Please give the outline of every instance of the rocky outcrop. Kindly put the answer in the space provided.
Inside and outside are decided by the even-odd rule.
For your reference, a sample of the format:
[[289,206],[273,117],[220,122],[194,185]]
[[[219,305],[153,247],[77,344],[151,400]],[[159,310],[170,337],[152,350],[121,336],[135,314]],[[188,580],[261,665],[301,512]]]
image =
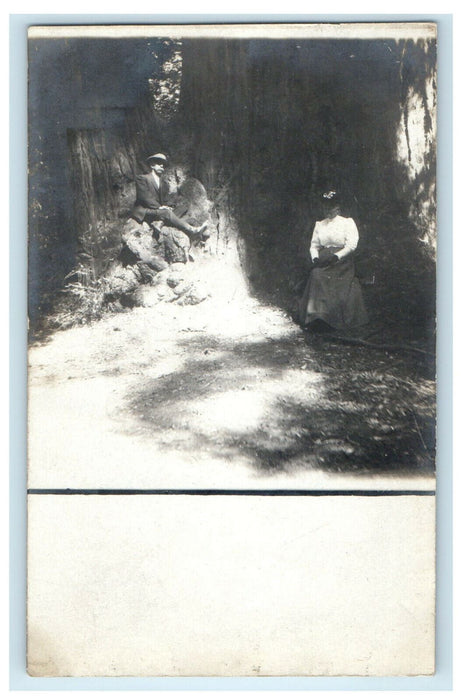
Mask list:
[[153,231],[150,226],[146,223],[141,224],[131,218],[124,224],[122,235],[123,244],[119,255],[119,259],[123,265],[132,265],[139,262],[148,266],[157,272],[167,267],[168,265],[163,254],[163,247],[159,246],[153,236]]
[[[105,297],[112,307],[119,302],[123,306],[140,306],[151,307],[161,302],[175,302],[181,305],[194,305],[200,303],[210,296],[210,291],[199,272],[202,258],[210,255],[212,244],[216,237],[216,229],[210,217],[211,205],[203,185],[195,178],[184,178],[183,171],[174,171],[178,186],[175,204],[175,212],[194,226],[201,225],[205,220],[209,221],[207,242],[196,240],[191,241],[187,234],[159,222],[152,226],[129,217],[121,226],[120,233],[122,245],[116,259],[108,268],[105,275]],[[171,171],[170,178],[174,177]]]

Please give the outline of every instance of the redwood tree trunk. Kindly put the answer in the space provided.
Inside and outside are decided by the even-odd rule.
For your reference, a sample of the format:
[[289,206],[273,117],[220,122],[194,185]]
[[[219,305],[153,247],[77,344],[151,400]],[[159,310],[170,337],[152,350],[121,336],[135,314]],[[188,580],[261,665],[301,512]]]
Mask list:
[[[435,145],[434,136],[435,42],[323,41],[267,41],[262,40],[192,41],[184,42],[181,105],[184,128],[191,138],[191,156],[197,176],[214,192],[229,182],[240,234],[246,242],[248,273],[258,290],[277,302],[290,295],[290,288],[305,276],[308,242],[315,220],[321,216],[319,198],[325,187],[341,190],[345,214],[355,217],[362,235],[358,261],[364,276],[375,279],[378,285],[371,292],[374,305],[385,297],[396,310],[402,304],[410,306],[413,319],[420,315],[420,323],[430,316],[434,297]],[[403,151],[403,138],[409,147]]]

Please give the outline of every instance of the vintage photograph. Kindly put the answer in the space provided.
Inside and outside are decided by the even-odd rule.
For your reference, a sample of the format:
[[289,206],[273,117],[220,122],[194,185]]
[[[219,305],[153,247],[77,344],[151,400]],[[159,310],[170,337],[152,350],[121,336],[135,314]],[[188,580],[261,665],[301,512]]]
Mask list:
[[269,489],[434,489],[435,446],[436,67],[436,26],[429,23],[390,24],[103,27],[32,27],[29,32],[29,378],[29,488]]
[[32,26],[28,34],[29,239],[28,246],[29,371],[28,376],[28,672],[32,677],[169,676],[428,676],[434,673],[435,621],[436,107],[437,25],[428,22],[324,24]]

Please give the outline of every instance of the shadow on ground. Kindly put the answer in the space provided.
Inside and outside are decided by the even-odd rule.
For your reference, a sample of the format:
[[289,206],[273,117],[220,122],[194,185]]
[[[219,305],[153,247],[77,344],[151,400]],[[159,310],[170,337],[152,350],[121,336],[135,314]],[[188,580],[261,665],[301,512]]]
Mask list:
[[183,451],[198,458],[209,456],[244,461],[261,474],[317,469],[335,472],[365,473],[402,472],[419,475],[432,473],[434,466],[434,384],[431,371],[425,358],[358,347],[339,346],[326,339],[298,336],[289,338],[231,341],[206,334],[197,334],[180,342],[186,352],[186,359],[180,368],[169,374],[136,385],[130,395],[128,408],[136,423],[136,432],[149,435],[155,439],[160,449]]

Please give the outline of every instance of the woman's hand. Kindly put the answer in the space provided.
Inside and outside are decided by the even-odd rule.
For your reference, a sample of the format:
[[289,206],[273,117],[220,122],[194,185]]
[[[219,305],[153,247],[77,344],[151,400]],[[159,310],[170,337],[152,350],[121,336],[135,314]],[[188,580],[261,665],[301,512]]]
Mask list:
[[323,268],[328,267],[338,262],[339,260],[338,256],[335,254],[331,253],[327,255],[325,255],[322,259],[316,259],[316,264],[315,266]]

